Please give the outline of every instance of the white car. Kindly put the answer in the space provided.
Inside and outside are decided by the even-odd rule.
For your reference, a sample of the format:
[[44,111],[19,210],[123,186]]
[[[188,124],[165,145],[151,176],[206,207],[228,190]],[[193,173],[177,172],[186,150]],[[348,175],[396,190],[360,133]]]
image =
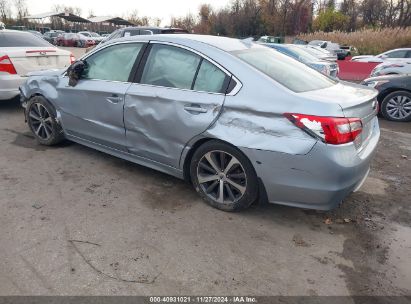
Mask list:
[[6,29],[5,28],[5,27],[4,23],[0,22],[0,30]]
[[29,73],[34,71],[54,69],[61,69],[69,66],[75,59],[71,52],[59,49],[55,47],[46,41],[30,33],[10,30],[0,30],[0,100],[9,100],[19,95],[19,86],[24,83]]
[[384,62],[376,66],[371,73],[370,77],[383,76],[381,75],[411,74],[411,59],[407,60]]
[[396,49],[385,52],[375,56],[371,55],[366,55],[356,56],[351,59],[352,61],[363,62],[377,62],[381,63],[386,61],[390,61],[407,60],[407,59],[411,60],[411,48],[399,48],[401,49]]

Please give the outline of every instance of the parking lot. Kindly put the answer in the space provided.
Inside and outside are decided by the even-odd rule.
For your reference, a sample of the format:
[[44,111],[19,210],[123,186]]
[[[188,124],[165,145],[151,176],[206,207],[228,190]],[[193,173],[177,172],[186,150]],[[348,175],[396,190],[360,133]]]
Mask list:
[[[405,295],[411,292],[411,219],[410,195],[411,167],[411,125],[381,121],[382,136],[370,176],[360,191],[349,196],[341,207],[331,212],[319,212],[272,205],[257,205],[241,213],[227,213],[213,209],[202,202],[190,185],[172,177],[70,142],[54,147],[39,146],[24,123],[23,112],[16,101],[0,103],[0,254],[0,295],[157,295],[161,294],[196,295],[202,294],[293,295]],[[77,59],[84,50],[75,48]]]

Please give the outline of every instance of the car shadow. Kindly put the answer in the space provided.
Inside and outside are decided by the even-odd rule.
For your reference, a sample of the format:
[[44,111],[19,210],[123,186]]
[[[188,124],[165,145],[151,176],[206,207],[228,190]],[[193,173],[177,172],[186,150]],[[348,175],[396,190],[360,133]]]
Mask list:
[[[142,178],[148,186],[140,188],[142,192],[141,200],[144,205],[153,209],[167,211],[173,210],[175,211],[187,209],[192,207],[199,203],[205,204],[198,195],[190,183],[153,169],[118,158],[79,144],[73,143],[69,148],[78,153],[81,159],[86,158],[92,159],[94,163],[104,163],[105,168],[108,166],[113,173],[113,178],[123,178],[128,180],[132,184],[141,184]],[[258,201],[248,209],[235,213],[231,216],[238,218],[258,218],[262,220],[281,222],[290,227],[301,225],[307,225],[312,230],[319,229],[326,217],[326,212],[321,211],[309,210],[273,204],[262,201]],[[170,189],[172,193],[170,196]]]
[[1,100],[0,103],[0,110],[2,113],[6,113],[8,112],[12,113],[18,111],[23,111],[20,103],[20,99],[21,98],[17,97],[9,100]]

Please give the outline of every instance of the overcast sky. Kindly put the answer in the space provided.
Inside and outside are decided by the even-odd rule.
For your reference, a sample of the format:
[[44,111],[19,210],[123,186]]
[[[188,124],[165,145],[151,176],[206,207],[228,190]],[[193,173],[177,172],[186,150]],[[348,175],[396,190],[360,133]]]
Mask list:
[[30,14],[38,14],[52,11],[52,7],[57,4],[76,7],[80,7],[82,10],[82,16],[87,17],[91,9],[96,16],[125,16],[132,11],[136,9],[140,16],[158,17],[162,19],[162,25],[169,25],[170,23],[171,17],[183,16],[190,12],[193,13],[197,13],[200,4],[205,3],[211,4],[214,8],[219,8],[225,6],[230,0],[114,0],[116,1],[103,0],[28,0],[27,3]]

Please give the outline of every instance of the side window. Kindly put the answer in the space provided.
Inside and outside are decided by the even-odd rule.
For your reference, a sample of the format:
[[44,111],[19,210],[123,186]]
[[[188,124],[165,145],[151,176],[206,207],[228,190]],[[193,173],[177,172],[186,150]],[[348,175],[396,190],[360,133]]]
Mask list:
[[141,30],[140,33],[140,35],[152,35],[156,33],[155,31],[147,30]]
[[394,51],[386,54],[388,58],[405,58],[405,56],[407,52],[406,50],[402,50],[398,51]]
[[411,58],[411,51],[408,51],[406,57],[407,58]]
[[227,85],[228,80],[228,76],[217,67],[206,60],[202,60],[201,66],[198,73],[193,89],[197,91],[201,91],[217,93],[225,93]]
[[140,30],[126,30],[128,31],[124,31],[124,37],[135,36],[140,35]]
[[168,45],[154,44],[148,57],[142,75],[140,83],[166,87],[185,89],[191,89],[201,58],[201,57],[191,52],[184,49]]
[[87,79],[96,79],[103,80],[127,82],[131,71],[138,55],[142,49],[143,43],[129,43],[127,44],[120,44],[108,47],[94,54],[86,59],[87,67],[82,76]]

